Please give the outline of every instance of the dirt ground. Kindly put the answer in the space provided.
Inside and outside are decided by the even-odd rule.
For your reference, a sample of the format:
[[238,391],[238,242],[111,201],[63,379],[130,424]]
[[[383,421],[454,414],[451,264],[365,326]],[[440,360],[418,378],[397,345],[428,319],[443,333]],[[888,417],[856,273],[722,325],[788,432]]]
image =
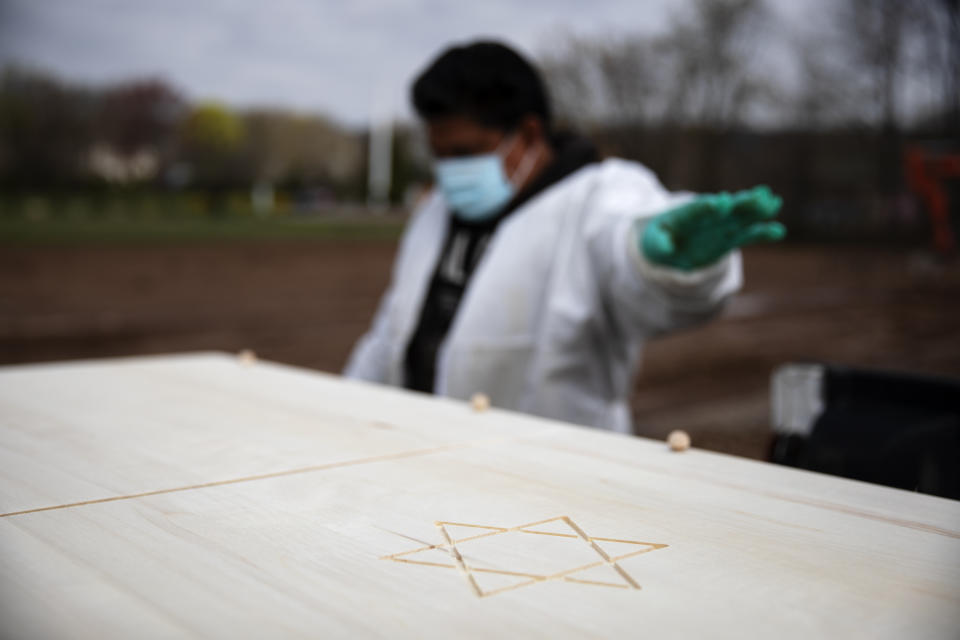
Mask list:
[[[142,247],[0,248],[0,364],[216,349],[230,351],[251,348],[263,358],[333,372],[340,371],[355,340],[365,330],[388,277],[395,247],[387,241],[362,243],[296,242]],[[960,263],[940,263],[921,251],[886,248],[855,248],[835,246],[789,246],[748,249],[745,256],[746,285],[720,319],[702,328],[661,338],[648,346],[632,400],[639,434],[662,439],[674,427],[690,431],[695,446],[755,458],[765,458],[769,441],[769,378],[773,368],[785,362],[816,361],[960,376]]]

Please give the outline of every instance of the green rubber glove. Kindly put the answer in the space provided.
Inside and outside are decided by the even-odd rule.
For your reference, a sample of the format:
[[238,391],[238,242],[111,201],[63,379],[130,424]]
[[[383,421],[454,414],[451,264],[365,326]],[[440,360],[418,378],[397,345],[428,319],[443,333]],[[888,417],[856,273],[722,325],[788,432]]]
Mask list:
[[785,226],[773,221],[783,201],[763,185],[753,189],[732,194],[724,193],[700,196],[689,202],[657,216],[646,224],[640,243],[640,247],[646,259],[652,263],[688,271],[704,267],[718,260],[733,249],[747,244],[780,241],[786,234]]

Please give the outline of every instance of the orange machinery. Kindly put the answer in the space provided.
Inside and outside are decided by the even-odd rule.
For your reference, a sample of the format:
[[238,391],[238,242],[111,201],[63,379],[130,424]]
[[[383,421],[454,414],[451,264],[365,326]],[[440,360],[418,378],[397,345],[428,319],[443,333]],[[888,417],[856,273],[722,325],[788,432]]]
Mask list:
[[953,254],[957,248],[956,231],[952,228],[950,216],[950,196],[947,183],[951,180],[960,179],[960,153],[943,153],[915,147],[907,150],[905,158],[906,175],[909,187],[921,200],[930,215],[934,246],[937,251],[945,255]]

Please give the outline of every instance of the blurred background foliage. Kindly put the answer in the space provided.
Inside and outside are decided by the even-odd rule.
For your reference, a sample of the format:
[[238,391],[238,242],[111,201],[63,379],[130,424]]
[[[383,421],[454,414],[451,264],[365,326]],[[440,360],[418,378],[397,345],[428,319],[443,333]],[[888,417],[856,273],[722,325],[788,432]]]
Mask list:
[[[765,182],[785,197],[784,217],[794,239],[846,239],[925,242],[932,233],[925,193],[912,183],[907,162],[912,152],[920,163],[957,153],[960,136],[960,1],[839,0],[813,25],[779,25],[762,0],[692,0],[680,5],[666,31],[600,38],[556,33],[537,56],[554,97],[559,123],[592,137],[603,153],[643,161],[669,188],[696,191],[734,190]],[[35,69],[9,66],[0,75],[0,216],[6,225],[44,221],[196,218],[253,220],[362,210],[368,202],[369,129],[347,126],[325,116],[274,109],[236,109],[214,102],[189,103],[175,87],[160,79],[139,79],[108,86],[80,86]],[[407,209],[430,183],[429,157],[416,123],[393,122],[388,204]],[[784,60],[772,60],[767,53],[772,38],[786,44]],[[956,204],[956,180],[947,186]]]

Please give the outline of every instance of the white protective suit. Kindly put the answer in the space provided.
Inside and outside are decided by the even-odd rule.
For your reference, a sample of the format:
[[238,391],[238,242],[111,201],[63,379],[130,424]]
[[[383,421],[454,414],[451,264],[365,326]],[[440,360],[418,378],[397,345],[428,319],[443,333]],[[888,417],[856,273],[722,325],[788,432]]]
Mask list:
[[[488,394],[494,406],[626,433],[632,431],[628,400],[643,341],[667,331],[696,324],[713,316],[742,282],[740,254],[736,251],[705,269],[689,273],[654,266],[644,261],[637,247],[635,220],[661,213],[690,197],[667,192],[649,170],[633,162],[613,159],[583,167],[530,199],[500,223],[471,279],[438,357],[435,393],[466,400],[478,391]],[[405,355],[446,236],[449,214],[442,198],[436,192],[412,216],[399,247],[390,284],[369,331],[357,344],[346,368],[345,376],[402,387]]]

